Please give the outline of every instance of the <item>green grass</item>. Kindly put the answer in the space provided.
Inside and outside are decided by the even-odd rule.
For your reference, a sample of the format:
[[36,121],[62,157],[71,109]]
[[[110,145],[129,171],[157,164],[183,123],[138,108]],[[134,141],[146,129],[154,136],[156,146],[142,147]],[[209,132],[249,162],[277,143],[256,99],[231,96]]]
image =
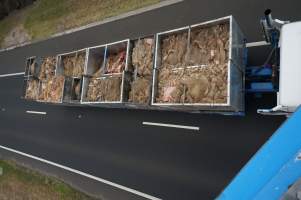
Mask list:
[[[33,40],[42,39],[46,38],[58,32],[85,25],[93,22],[98,21],[143,7],[160,2],[160,0],[87,0],[83,1],[75,0],[37,0],[34,4],[22,10],[12,14],[0,22],[0,41],[1,43],[10,30],[17,25],[23,25]],[[21,18],[19,12],[22,12]]]
[[44,38],[53,34],[57,32],[59,25],[63,19],[71,13],[70,4],[71,1],[63,0],[40,0],[36,2],[36,3],[30,12],[29,12],[24,24],[25,29],[29,32],[33,39],[39,39]]
[[14,12],[10,14],[10,15],[6,17],[2,20],[0,20],[0,42],[2,42],[7,34],[15,27],[19,25],[24,23],[27,14],[30,10],[30,7],[28,7],[16,12]]
[[56,179],[45,176],[33,171],[17,165],[10,161],[6,161],[0,160],[0,167],[3,169],[3,173],[0,177],[0,199],[59,199],[66,200],[93,199],[86,195],[79,192],[75,190],[68,185]]

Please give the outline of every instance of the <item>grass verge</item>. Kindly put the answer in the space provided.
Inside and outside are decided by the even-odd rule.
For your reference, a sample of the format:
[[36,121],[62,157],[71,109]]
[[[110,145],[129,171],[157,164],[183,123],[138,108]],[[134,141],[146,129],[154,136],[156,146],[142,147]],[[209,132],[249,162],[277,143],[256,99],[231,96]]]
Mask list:
[[0,43],[2,44],[3,40],[14,26],[18,25],[22,25],[33,40],[42,39],[46,38],[56,33],[73,28],[85,25],[94,22],[102,20],[109,17],[115,16],[140,8],[160,2],[160,0],[87,0],[83,1],[73,0],[37,0],[34,4],[22,10],[13,13],[0,22]]
[[11,161],[0,160],[0,199],[46,199],[53,200],[51,199],[70,200],[87,200],[92,198],[82,193],[77,191],[68,185],[56,179],[45,176],[21,166],[18,165]]

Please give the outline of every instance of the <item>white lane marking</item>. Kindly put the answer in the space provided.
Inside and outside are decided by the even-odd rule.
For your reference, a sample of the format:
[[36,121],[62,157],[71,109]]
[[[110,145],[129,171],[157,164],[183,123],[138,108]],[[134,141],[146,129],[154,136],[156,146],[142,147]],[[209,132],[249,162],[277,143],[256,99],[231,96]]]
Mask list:
[[0,78],[5,77],[16,76],[23,75],[26,73],[24,72],[18,72],[20,73],[16,73],[4,74],[0,75]]
[[0,145],[0,148],[23,156],[28,157],[53,166],[72,172],[86,177],[103,183],[120,189],[137,195],[151,200],[162,200],[160,199],[155,197],[138,191],[124,186],[120,185],[104,179],[86,173],[63,165],[50,161],[46,160],[42,158],[31,155],[11,148]]
[[199,127],[191,126],[187,126],[172,124],[159,123],[149,122],[142,122],[143,125],[147,125],[158,126],[168,127],[177,128],[186,129],[195,130],[199,130]]
[[259,42],[254,42],[246,43],[246,47],[254,47],[263,46],[270,45],[270,43],[268,43],[265,41],[257,41]]
[[33,114],[37,114],[46,115],[47,113],[46,112],[34,111],[26,111],[26,113]]

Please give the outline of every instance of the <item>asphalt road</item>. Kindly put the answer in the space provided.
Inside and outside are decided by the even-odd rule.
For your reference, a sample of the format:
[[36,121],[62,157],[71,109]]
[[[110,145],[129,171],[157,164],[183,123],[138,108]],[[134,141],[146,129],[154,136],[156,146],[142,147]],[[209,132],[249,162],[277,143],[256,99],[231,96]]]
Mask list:
[[[256,114],[256,108],[272,107],[276,103],[273,95],[267,95],[260,99],[251,96],[247,96],[247,113],[245,117],[208,115],[153,111],[56,106],[30,102],[20,99],[22,88],[22,76],[0,78],[0,145],[9,147],[62,164],[163,199],[212,199],[218,195],[239,170],[280,125],[284,121],[284,117],[274,116],[262,116]],[[143,14],[56,38],[0,53],[0,74],[19,72],[24,71],[25,58],[34,55],[52,55],[81,48],[118,40],[156,33],[165,30],[233,14],[250,42],[261,40],[260,26],[258,22],[265,8],[271,8],[277,18],[293,20],[301,19],[301,14],[297,9],[301,4],[300,0],[288,1],[284,4],[272,0],[260,1],[236,1],[232,0],[226,1],[209,0],[191,1],[187,0],[181,3],[151,11]],[[145,126],[141,124],[144,121],[178,124],[190,126],[200,126],[199,131],[181,129]],[[265,52],[261,49],[250,51],[250,64],[256,64],[264,60]],[[134,199],[138,196],[113,196],[120,192],[109,186],[104,196],[108,199]],[[26,110],[46,111],[48,115],[34,115],[26,113]],[[88,186],[101,193],[105,189],[94,186],[95,182],[90,182]],[[80,186],[79,180],[73,181],[74,184]],[[51,174],[56,174],[55,170],[51,169]],[[0,150],[1,155],[8,153]],[[15,155],[16,160],[23,159]],[[26,161],[29,166],[31,161]],[[61,171],[59,176],[64,176]]]

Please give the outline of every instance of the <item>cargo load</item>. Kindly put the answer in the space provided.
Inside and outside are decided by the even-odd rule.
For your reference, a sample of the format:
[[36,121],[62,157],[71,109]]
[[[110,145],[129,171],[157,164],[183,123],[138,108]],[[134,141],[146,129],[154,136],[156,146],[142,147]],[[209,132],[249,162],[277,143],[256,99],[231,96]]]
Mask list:
[[85,105],[116,108],[133,108],[163,110],[172,110],[190,112],[210,112],[227,113],[232,112],[236,113],[244,111],[244,56],[245,43],[243,34],[232,16],[188,26],[134,39],[128,39],[78,50],[67,53],[60,54],[55,57],[47,57],[42,59],[35,57],[27,58],[26,65],[23,98],[36,101],[56,103],[67,105]]
[[32,100],[42,102],[57,103],[61,103],[63,95],[65,80],[64,76],[61,75],[55,76],[56,64],[56,57],[51,56],[43,58],[32,57],[27,59],[25,72],[29,73],[25,73],[24,86],[25,84],[24,98],[28,100]]
[[87,100],[91,102],[104,102],[109,101],[111,102],[120,101],[121,95],[121,89],[122,77],[120,76],[107,76],[105,77],[95,78],[91,78],[88,86],[87,95]]
[[26,87],[25,98],[31,100],[37,100],[39,96],[39,88],[40,84],[38,79],[33,78],[29,78],[26,82]]
[[206,110],[210,111],[214,110],[229,111],[243,111],[243,72],[244,68],[243,57],[244,40],[243,35],[232,16],[200,24],[193,25],[186,27],[157,34],[157,38],[156,59],[153,86],[152,105],[163,107],[171,107],[186,110]]
[[134,41],[132,52],[132,56],[133,75],[131,85],[131,90],[130,90],[128,102],[135,104],[149,105],[151,100],[151,86],[152,82],[153,64],[155,41],[154,37],[148,37],[144,38],[140,38]]
[[58,55],[58,63],[57,67],[56,72],[57,75],[61,75],[71,77],[80,77],[83,75],[84,71],[85,64],[86,58],[86,49],[81,49],[83,50],[80,50],[68,53]]
[[63,76],[65,80],[64,84],[63,95],[62,99],[63,103],[69,103],[73,104],[80,103],[81,97],[83,77],[87,59],[86,60],[87,54],[87,49],[80,49],[82,50],[77,50],[72,52],[61,54],[60,53],[57,57],[56,76]]
[[85,69],[83,81],[81,103],[86,104],[118,104],[122,103],[127,99],[129,88],[130,81],[129,77],[130,77],[128,65],[129,59],[129,54],[130,42],[128,39],[104,45],[93,47],[88,48],[88,60]]
[[34,55],[34,57],[31,57],[26,60],[25,75],[25,77],[38,77],[39,73],[39,68],[38,70],[39,61],[41,60],[37,59]]
[[44,102],[54,103],[58,103],[62,102],[63,93],[64,89],[65,77],[60,75],[61,76],[53,76],[44,80],[40,81],[39,96],[38,100]]
[[39,72],[39,77],[37,77],[41,80],[45,79],[49,79],[55,76],[56,64],[56,57],[52,56],[54,57],[48,57],[44,58],[41,64],[41,66]]

